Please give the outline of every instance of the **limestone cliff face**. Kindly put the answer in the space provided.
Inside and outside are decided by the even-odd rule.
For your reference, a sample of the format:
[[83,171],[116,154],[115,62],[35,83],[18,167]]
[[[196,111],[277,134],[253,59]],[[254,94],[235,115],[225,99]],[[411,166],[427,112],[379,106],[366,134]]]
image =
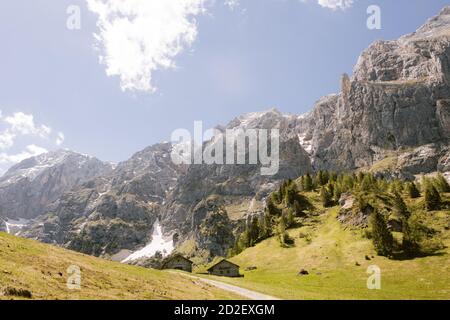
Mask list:
[[[316,168],[339,169],[345,168],[352,169],[371,165],[385,156],[388,151],[420,147],[427,144],[433,144],[439,149],[448,145],[450,137],[449,133],[450,65],[450,7],[442,10],[440,14],[428,22],[416,32],[394,41],[377,41],[362,53],[355,67],[352,77],[344,75],[341,81],[342,90],[339,94],[327,97],[319,101],[312,112],[304,119],[298,129],[303,141],[311,149],[313,164]],[[440,158],[441,151],[434,155]]]
[[[201,239],[200,243],[206,244],[209,249],[225,253],[222,243],[221,249],[213,249],[211,242],[205,241],[205,236],[198,238],[199,233],[204,234],[205,225],[204,220],[208,219],[211,228],[215,228],[214,222],[222,220],[210,218],[215,216],[213,210],[200,210],[198,205],[211,197],[220,199],[225,210],[234,222],[230,221],[229,226],[239,220],[244,223],[248,214],[257,214],[258,210],[251,209],[249,204],[253,201],[260,202],[282,181],[291,178],[295,178],[312,170],[309,154],[301,147],[295,129],[299,117],[294,115],[284,115],[273,109],[266,112],[247,114],[235,119],[222,129],[280,129],[280,163],[278,172],[274,175],[265,176],[261,174],[261,165],[191,165],[178,182],[173,191],[169,193],[165,204],[161,209],[161,221],[167,227],[178,231],[181,240],[192,238]],[[232,245],[234,241],[227,241],[228,245]],[[247,203],[246,207],[242,208],[243,203]],[[206,142],[205,147],[211,142]],[[238,212],[237,207],[242,207]]]
[[60,196],[74,188],[96,177],[106,174],[112,170],[112,165],[101,161],[95,158],[66,150],[59,150],[61,151],[52,152],[25,160],[14,166],[3,175],[0,179],[0,216],[12,219],[31,219],[45,213],[51,203],[57,200]]

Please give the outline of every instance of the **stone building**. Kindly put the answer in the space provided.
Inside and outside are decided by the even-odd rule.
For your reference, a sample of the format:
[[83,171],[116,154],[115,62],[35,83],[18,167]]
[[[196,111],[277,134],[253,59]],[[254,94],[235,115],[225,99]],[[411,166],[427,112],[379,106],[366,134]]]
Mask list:
[[222,260],[212,266],[207,270],[210,275],[224,276],[231,277],[238,277],[240,276],[239,271],[239,266],[225,259],[222,259]]
[[171,269],[180,270],[188,272],[192,272],[192,268],[193,262],[179,254],[177,254],[167,258],[162,265],[162,269]]

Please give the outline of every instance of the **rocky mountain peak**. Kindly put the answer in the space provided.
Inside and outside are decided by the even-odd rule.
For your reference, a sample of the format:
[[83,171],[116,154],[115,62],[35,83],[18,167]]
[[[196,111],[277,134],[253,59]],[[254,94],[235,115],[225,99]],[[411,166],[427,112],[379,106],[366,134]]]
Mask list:
[[446,6],[441,10],[439,14],[434,17],[430,19],[421,27],[417,31],[410,35],[406,35],[400,39],[415,39],[422,38],[422,39],[438,37],[446,36],[450,36],[450,33],[448,32],[448,28],[450,25],[450,6]]
[[33,218],[45,212],[46,207],[52,202],[59,198],[63,193],[96,177],[109,173],[113,168],[112,164],[103,162],[93,157],[64,149],[42,154],[25,160],[10,168],[0,180],[0,215],[12,218]]
[[449,66],[448,62],[450,37],[450,7],[445,7],[440,14],[432,18],[415,32],[404,36],[396,40],[387,41],[381,40],[376,41],[366,50],[361,55],[354,69],[352,81],[389,82],[393,83],[406,82],[410,84],[418,83],[426,81],[433,82],[439,81],[448,75]]

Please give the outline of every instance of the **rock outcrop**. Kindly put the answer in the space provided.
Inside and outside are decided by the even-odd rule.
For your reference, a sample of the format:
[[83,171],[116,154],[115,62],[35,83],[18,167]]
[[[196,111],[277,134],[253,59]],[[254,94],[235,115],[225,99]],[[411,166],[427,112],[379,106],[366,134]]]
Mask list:
[[[430,20],[416,32],[394,41],[377,41],[362,53],[355,67],[352,78],[344,75],[341,81],[342,91],[337,95],[333,95],[320,100],[311,113],[306,116],[298,128],[302,142],[311,150],[314,168],[333,169],[353,169],[361,167],[369,167],[375,162],[384,158],[391,150],[399,151],[434,143],[437,149],[448,147],[450,137],[449,133],[450,63],[450,10],[448,6],[436,17]],[[432,168],[427,166],[426,170],[437,170],[437,163]]]

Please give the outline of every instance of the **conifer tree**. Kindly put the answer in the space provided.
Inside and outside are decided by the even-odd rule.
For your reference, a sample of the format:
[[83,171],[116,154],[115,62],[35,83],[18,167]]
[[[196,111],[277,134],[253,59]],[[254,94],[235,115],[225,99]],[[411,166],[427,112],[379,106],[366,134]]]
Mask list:
[[427,210],[431,211],[435,210],[439,210],[441,206],[441,198],[439,193],[433,184],[429,183],[425,186],[425,205]]
[[343,191],[346,192],[352,190],[354,186],[354,181],[355,181],[353,176],[345,174],[343,177],[342,181]]
[[330,192],[325,186],[322,186],[320,192],[320,196],[322,204],[325,207],[329,207],[333,206],[332,194]]
[[402,249],[405,254],[409,257],[414,257],[420,254],[420,234],[418,233],[417,222],[414,217],[410,217],[408,220],[403,223],[402,228],[403,236],[402,245]]
[[410,213],[403,199],[399,193],[398,192],[394,192],[394,197],[393,206],[394,210],[398,216],[406,221],[409,218],[410,214]]
[[300,189],[301,191],[305,191],[304,188],[304,182],[305,176],[301,176],[300,179],[299,186],[300,184]]
[[267,210],[269,215],[274,216],[278,216],[280,214],[279,210],[272,199],[272,197],[268,197],[266,205]]
[[259,238],[259,234],[260,234],[258,218],[256,216],[252,218],[252,219],[249,226],[248,227],[249,245],[250,247],[254,245],[255,245]]
[[294,210],[292,208],[288,208],[285,216],[286,222],[286,227],[290,228],[291,227],[293,226],[295,221],[294,218]]
[[409,196],[414,199],[415,198],[419,198],[421,196],[420,192],[417,187],[415,183],[413,182],[412,182],[408,184],[407,189]]
[[371,190],[373,186],[373,182],[370,175],[368,174],[366,174],[362,179],[360,188],[361,188],[362,191],[369,191]]
[[333,196],[335,202],[338,202],[340,199],[343,192],[342,193],[342,188],[340,183],[336,182],[334,185],[334,189]]
[[283,218],[284,217],[281,217],[277,226],[277,233],[280,243],[282,246],[285,245],[286,226],[285,222]]
[[392,234],[389,230],[385,219],[383,215],[376,209],[372,214],[370,218],[370,225],[372,229],[372,237],[374,246],[376,251],[379,255],[388,257],[392,254],[393,250],[393,238]]
[[312,179],[309,173],[304,177],[303,186],[303,190],[307,192],[309,192],[313,190],[313,184]]
[[434,180],[435,180],[435,184],[436,188],[439,192],[446,193],[450,192],[450,186],[445,177],[440,173],[438,173],[438,174]]

